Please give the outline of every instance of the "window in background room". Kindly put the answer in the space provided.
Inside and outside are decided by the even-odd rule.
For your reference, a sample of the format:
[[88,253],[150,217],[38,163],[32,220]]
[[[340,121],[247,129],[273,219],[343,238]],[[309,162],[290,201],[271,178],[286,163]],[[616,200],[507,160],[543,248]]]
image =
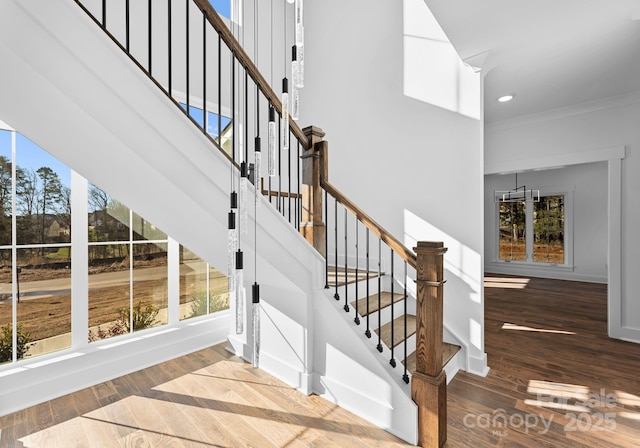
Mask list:
[[526,202],[499,202],[499,259],[513,261],[514,260],[526,261]]
[[538,264],[557,265],[567,265],[567,222],[566,218],[567,200],[567,194],[542,194],[539,201],[530,200],[517,202],[498,202],[499,243],[498,248],[499,259],[503,261],[513,261]]
[[565,220],[565,209],[564,205],[565,199],[565,195],[549,196],[541,197],[539,202],[534,203],[534,212],[533,222],[534,236],[533,261],[538,262],[564,264],[565,260],[564,254],[565,248],[564,234]]

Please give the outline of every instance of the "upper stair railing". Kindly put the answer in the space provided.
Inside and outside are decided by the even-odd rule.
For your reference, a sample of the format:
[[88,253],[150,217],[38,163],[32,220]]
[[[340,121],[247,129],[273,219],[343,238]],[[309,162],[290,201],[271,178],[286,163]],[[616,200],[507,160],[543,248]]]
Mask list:
[[[325,287],[335,289],[334,297],[338,302],[343,287],[345,312],[350,312],[353,305],[355,325],[362,325],[360,317],[364,317],[364,334],[371,339],[377,333],[377,350],[389,356],[389,363],[396,369],[398,355],[403,365],[402,379],[411,385],[412,396],[419,409],[419,444],[424,447],[442,447],[446,440],[446,378],[443,367],[443,255],[446,251],[442,243],[419,242],[412,252],[328,181],[328,145],[321,130],[314,127],[300,128],[291,117],[284,121],[282,103],[235,36],[207,0],[168,0],[164,2],[119,0],[74,0],[231,162],[231,190],[241,167],[254,168],[250,179],[266,198],[325,258]],[[272,118],[277,120],[278,129],[276,151],[266,174],[255,170],[256,150],[265,155],[267,146],[261,147],[261,139],[267,140]],[[390,301],[390,335],[383,334],[382,302]],[[409,305],[407,287],[415,276],[417,305]],[[408,358],[408,340],[415,331],[415,362]],[[383,299],[382,277],[388,272],[390,294]],[[366,297],[360,300],[359,282],[365,281]],[[255,137],[253,151],[249,151],[249,134]],[[353,302],[349,300],[349,284],[354,285]],[[373,282],[377,284],[370,296],[369,286]],[[401,344],[403,349],[399,355],[396,348]],[[330,222],[334,233],[327,231]]]
[[[132,1],[128,0],[74,0],[95,22],[210,140],[237,168],[233,175],[237,177],[242,163],[246,163],[249,178],[296,230],[301,230],[303,189],[300,157],[303,150],[310,147],[310,142],[295,120],[288,116],[288,126],[283,127],[282,102],[229,28],[207,0]],[[255,173],[256,162],[254,150],[258,149],[262,155],[262,165],[267,165],[269,126],[270,114],[276,125],[276,147],[271,171],[265,166],[259,168],[264,179]],[[230,127],[230,132],[225,132],[225,127]]]

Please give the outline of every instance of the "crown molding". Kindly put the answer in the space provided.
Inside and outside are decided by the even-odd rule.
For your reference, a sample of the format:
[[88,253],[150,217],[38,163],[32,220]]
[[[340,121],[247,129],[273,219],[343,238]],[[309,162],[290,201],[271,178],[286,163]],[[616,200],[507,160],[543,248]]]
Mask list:
[[640,90],[625,94],[598,100],[591,101],[565,107],[528,115],[511,119],[502,120],[486,124],[485,131],[500,131],[533,124],[548,121],[580,115],[608,109],[640,103]]

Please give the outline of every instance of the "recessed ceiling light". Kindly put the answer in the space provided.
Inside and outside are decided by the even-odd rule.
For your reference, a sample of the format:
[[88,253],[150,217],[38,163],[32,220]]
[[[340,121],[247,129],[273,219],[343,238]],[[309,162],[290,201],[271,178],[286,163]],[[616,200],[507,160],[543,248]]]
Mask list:
[[511,94],[508,95],[506,95],[499,97],[497,101],[502,103],[512,101],[515,95]]

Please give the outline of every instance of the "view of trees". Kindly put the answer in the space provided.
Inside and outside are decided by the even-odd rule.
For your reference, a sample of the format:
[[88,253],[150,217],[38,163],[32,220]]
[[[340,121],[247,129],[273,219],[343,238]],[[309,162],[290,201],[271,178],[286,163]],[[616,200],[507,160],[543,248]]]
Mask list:
[[[528,252],[533,254],[533,262],[556,263],[560,264],[564,263],[564,234],[565,216],[564,195],[557,195],[553,196],[542,196],[538,202],[532,202],[530,210],[533,228],[533,248]],[[521,202],[500,202],[499,207],[499,256],[500,260],[521,261],[527,261],[526,229],[527,217],[527,203]]]
[[[71,222],[71,197],[70,188],[63,184],[58,174],[52,168],[45,166],[35,169],[16,166],[16,238],[18,244],[41,244],[64,243],[70,242]],[[12,162],[5,156],[0,156],[0,245],[10,245],[12,234]],[[44,256],[44,251],[40,250],[40,255]]]
[[539,202],[534,204],[534,216],[533,220],[534,236],[534,246],[533,257],[535,262],[564,263],[564,232],[565,218],[564,195],[552,196],[541,197]]
[[526,260],[526,202],[500,202],[499,207],[499,258],[503,260]]

